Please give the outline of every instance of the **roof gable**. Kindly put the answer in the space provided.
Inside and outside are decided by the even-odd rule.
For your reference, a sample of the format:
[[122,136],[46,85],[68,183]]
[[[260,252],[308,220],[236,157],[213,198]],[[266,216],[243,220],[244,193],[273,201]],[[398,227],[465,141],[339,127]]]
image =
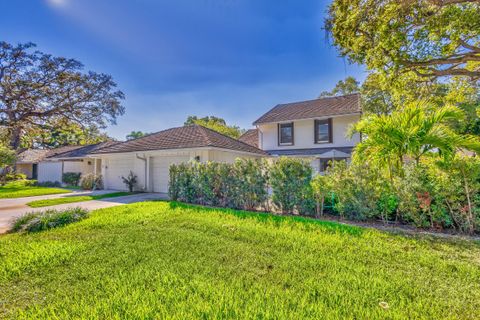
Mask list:
[[256,125],[259,124],[295,120],[308,119],[322,117],[361,113],[360,102],[360,94],[352,94],[343,96],[322,98],[317,99],[284,104],[279,104],[263,115],[252,124]]

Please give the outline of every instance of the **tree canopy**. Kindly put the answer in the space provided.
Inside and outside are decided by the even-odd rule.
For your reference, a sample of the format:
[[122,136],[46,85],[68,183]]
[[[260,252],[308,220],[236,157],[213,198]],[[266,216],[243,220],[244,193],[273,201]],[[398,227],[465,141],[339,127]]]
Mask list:
[[477,81],[480,77],[480,0],[422,0],[416,1],[378,0],[334,0],[329,8],[329,16],[325,21],[326,29],[332,34],[334,43],[342,55],[347,56],[351,61],[364,64],[371,70],[382,70],[393,76],[399,71],[411,71],[420,77],[429,79],[446,76],[464,76]]
[[135,139],[140,138],[148,134],[149,133],[147,133],[140,131],[131,131],[130,133],[126,135],[126,139],[128,140],[132,140]]
[[83,65],[77,60],[54,56],[38,51],[33,51],[35,45],[31,43],[15,45],[0,41],[0,126],[4,127],[8,132],[10,146],[15,149],[19,147],[24,136],[30,132],[40,135],[57,130],[60,123],[64,124],[63,129],[73,126],[87,130],[89,128],[105,128],[109,123],[114,124],[118,116],[124,114],[124,108],[121,103],[124,98],[124,94],[116,88],[116,84],[110,75],[90,71],[83,72]]
[[326,97],[339,96],[351,94],[356,93],[360,91],[360,84],[354,77],[348,76],[350,77],[345,78],[345,80],[340,80],[331,91],[324,91],[320,94],[319,98]]
[[218,132],[236,139],[240,137],[245,131],[239,127],[234,125],[228,125],[224,119],[218,117],[212,116],[208,116],[201,118],[194,116],[188,116],[187,120],[185,121],[184,125],[188,125],[197,124],[208,128]]

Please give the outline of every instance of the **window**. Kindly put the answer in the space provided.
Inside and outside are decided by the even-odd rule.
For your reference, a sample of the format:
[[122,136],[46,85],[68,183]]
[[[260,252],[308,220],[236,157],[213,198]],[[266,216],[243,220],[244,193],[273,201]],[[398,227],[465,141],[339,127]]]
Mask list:
[[329,119],[319,120],[315,120],[315,143],[331,143],[332,141],[332,120],[331,118]]
[[279,145],[293,145],[294,143],[294,129],[293,122],[291,123],[283,123],[278,125],[279,137]]

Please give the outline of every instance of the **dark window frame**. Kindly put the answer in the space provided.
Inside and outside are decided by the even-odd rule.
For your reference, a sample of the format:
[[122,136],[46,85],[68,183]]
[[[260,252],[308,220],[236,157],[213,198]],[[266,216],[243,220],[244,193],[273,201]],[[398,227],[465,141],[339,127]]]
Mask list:
[[[281,146],[293,146],[294,144],[294,122],[289,122],[287,123],[278,123],[277,125],[278,141],[278,145]],[[290,142],[284,142],[280,141],[282,140],[281,130],[283,125],[287,125],[291,126],[292,134],[292,141]]]
[[[314,143],[317,144],[333,143],[333,129],[332,122],[333,124],[332,118],[327,118],[329,119],[316,119],[314,122]],[[318,125],[321,124],[327,124],[328,126],[328,141],[319,141],[318,138]]]

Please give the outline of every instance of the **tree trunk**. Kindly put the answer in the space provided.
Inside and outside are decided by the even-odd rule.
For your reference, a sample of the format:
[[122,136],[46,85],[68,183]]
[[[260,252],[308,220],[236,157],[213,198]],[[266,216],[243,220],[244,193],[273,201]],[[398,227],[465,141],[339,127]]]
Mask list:
[[14,150],[15,150],[19,149],[21,141],[21,138],[22,128],[18,126],[19,127],[14,127],[12,131],[11,130],[10,143],[10,147]]
[[470,196],[470,191],[468,182],[464,171],[461,167],[461,170],[464,182],[464,187],[466,195],[468,206],[468,222],[469,234],[473,234],[475,228],[474,223],[475,218],[474,220],[472,209],[472,204]]

